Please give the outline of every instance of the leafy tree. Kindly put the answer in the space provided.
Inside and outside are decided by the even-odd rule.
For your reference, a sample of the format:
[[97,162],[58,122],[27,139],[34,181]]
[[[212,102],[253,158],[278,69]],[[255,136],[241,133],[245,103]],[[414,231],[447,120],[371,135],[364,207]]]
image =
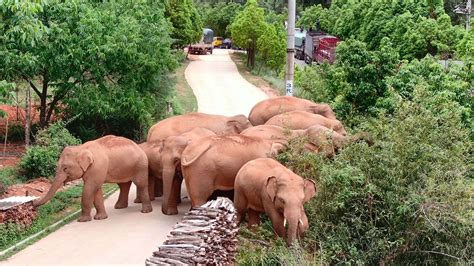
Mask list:
[[170,21],[173,27],[172,31],[171,36],[174,40],[174,44],[177,48],[181,48],[189,44],[197,42],[201,38],[202,34],[202,26],[203,28],[201,17],[196,8],[192,0],[166,0],[165,3],[166,10],[165,15]]
[[234,20],[238,12],[242,10],[242,5],[235,3],[229,3],[227,4],[223,3],[219,3],[214,6],[207,6],[200,8],[201,13],[203,18],[204,25],[209,28],[213,30],[216,36],[220,36],[225,37],[230,36],[230,32],[228,31],[228,27]]
[[[91,3],[79,0],[65,1],[39,1],[38,6],[29,13],[15,6],[16,1],[5,1],[0,4],[4,25],[0,30],[0,35],[4,41],[0,45],[0,51],[3,65],[0,71],[0,78],[12,82],[26,82],[40,98],[40,123],[43,127],[48,124],[55,110],[59,107],[68,109],[68,114],[72,116],[79,115],[86,121],[93,116],[104,124],[98,134],[124,132],[112,130],[108,119],[114,117],[126,125],[130,120],[142,125],[157,111],[159,101],[164,101],[168,93],[167,73],[175,67],[175,60],[171,58],[170,48],[169,25],[164,16],[164,8],[162,4],[141,0],[132,4],[127,1],[119,1],[100,3]],[[16,38],[22,32],[14,28],[20,25],[30,29],[31,19],[39,30],[34,37]],[[153,104],[145,104],[150,98],[155,99]],[[130,98],[118,98],[118,96],[134,95]],[[127,117],[116,115],[119,113],[128,113]],[[30,14],[26,18],[23,13]]]
[[277,75],[282,66],[285,64],[286,48],[286,33],[284,29],[281,25],[275,24],[267,25],[264,31],[260,37],[257,41],[258,54],[260,61],[276,72],[276,76]]
[[258,6],[256,0],[248,0],[246,4],[244,9],[239,13],[233,23],[231,24],[230,29],[233,41],[236,45],[247,49],[247,65],[253,68],[255,65],[255,60],[257,48],[257,40],[262,34],[266,27],[266,23],[264,19],[264,10]]
[[457,47],[458,52],[461,57],[467,59],[473,60],[474,58],[474,28],[470,28],[472,29],[468,32],[470,33],[465,34],[463,38],[459,43]]
[[387,94],[388,88],[384,80],[385,77],[393,74],[398,60],[398,55],[392,46],[388,39],[384,39],[381,51],[369,51],[366,44],[353,40],[342,42],[337,49],[338,59],[335,65],[331,66],[325,64],[321,66],[315,66],[316,70],[306,68],[302,73],[298,74],[295,83],[296,87],[300,89],[301,95],[317,102],[327,102],[332,104],[341,119],[349,124],[358,122],[353,119],[361,115],[372,114],[376,113],[375,107],[380,104],[384,104],[382,100]]
[[369,0],[357,1],[334,0],[329,8],[325,9],[321,5],[310,7],[303,12],[298,24],[307,27],[314,27],[316,20],[320,19],[323,30],[345,39],[353,38],[366,43],[371,51],[379,49],[383,38],[388,37],[398,51],[402,59],[422,58],[428,53],[432,55],[441,54],[448,56],[453,55],[456,45],[463,35],[461,27],[451,25],[450,17],[445,14],[442,1],[420,1],[414,2],[406,0],[400,1],[373,1]]

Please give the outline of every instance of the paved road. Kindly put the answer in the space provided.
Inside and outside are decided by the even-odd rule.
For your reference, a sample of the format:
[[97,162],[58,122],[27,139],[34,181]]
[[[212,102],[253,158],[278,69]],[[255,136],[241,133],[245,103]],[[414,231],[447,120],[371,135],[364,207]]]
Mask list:
[[[179,206],[180,215],[174,216],[166,216],[161,213],[161,197],[153,202],[154,212],[147,214],[139,213],[140,205],[132,203],[135,196],[135,189],[132,187],[129,208],[116,211],[113,206],[119,196],[117,192],[105,201],[109,219],[84,223],[73,222],[65,226],[5,261],[0,262],[0,265],[100,265],[113,264],[144,265],[145,259],[151,255],[158,245],[163,242],[171,228],[190,207],[189,199]],[[253,105],[267,96],[240,76],[235,65],[231,60],[226,50],[220,50],[216,49],[214,55],[198,56],[189,66],[186,71],[186,78],[197,96],[200,112],[228,115],[241,114],[247,115]]]
[[188,66],[185,72],[186,79],[193,90],[196,96],[198,103],[198,111],[211,114],[234,115],[241,114],[248,115],[252,107],[258,102],[267,98],[267,95],[248,82],[239,74],[236,66],[230,58],[228,54],[229,51],[224,49],[214,49],[213,55],[200,56]]

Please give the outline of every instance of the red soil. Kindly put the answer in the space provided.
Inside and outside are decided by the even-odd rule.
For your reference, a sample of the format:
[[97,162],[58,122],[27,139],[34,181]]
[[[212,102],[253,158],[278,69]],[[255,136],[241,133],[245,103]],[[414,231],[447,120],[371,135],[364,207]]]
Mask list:
[[5,194],[0,197],[1,198],[5,198],[13,196],[36,196],[40,197],[46,193],[49,189],[51,185],[51,183],[48,179],[44,178],[39,178],[37,179],[31,180],[25,184],[20,184],[9,186],[6,191]]

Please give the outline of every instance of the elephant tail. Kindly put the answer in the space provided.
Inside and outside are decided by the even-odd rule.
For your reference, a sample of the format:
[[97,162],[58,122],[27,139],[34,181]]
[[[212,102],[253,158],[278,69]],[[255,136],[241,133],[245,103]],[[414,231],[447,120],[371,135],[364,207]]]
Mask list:
[[186,160],[186,156],[182,156],[181,165],[183,166],[187,166],[193,163],[207,151],[212,147],[211,143],[209,142],[207,142],[207,144],[200,147],[200,149],[201,151],[193,158],[189,161]]

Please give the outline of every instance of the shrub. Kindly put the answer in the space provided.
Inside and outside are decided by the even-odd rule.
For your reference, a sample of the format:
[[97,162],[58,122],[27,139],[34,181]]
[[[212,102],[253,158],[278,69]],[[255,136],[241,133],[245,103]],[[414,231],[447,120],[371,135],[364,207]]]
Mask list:
[[19,165],[22,173],[27,180],[39,177],[49,177],[54,175],[56,167],[56,163],[62,150],[67,146],[80,144],[80,141],[68,132],[63,122],[58,122],[51,125],[47,128],[39,131],[36,135],[36,143],[27,149],[26,154],[22,157]]
[[319,259],[327,263],[372,264],[393,262],[399,264],[454,263],[467,263],[473,260],[472,242],[474,214],[469,204],[473,186],[472,177],[468,176],[472,169],[472,144],[469,138],[469,132],[462,123],[463,107],[443,92],[433,92],[420,85],[414,89],[412,100],[399,100],[392,116],[383,112],[361,127],[373,134],[376,144],[370,147],[362,143],[356,143],[343,150],[331,161],[317,155],[301,153],[293,148],[280,156],[280,160],[297,173],[307,178],[315,178],[319,194],[305,207],[310,223],[310,228],[303,244],[318,255]]
[[[462,122],[465,108],[444,91],[434,92],[423,86],[416,86],[410,100],[404,100],[398,96],[393,115],[382,112],[375,118],[360,126],[371,133],[376,142],[371,148],[364,143],[355,143],[341,151],[332,161],[319,155],[301,152],[301,142],[290,143],[290,149],[279,156],[279,160],[301,176],[315,179],[319,193],[305,208],[311,225],[302,244],[308,252],[313,253],[315,257],[305,256],[306,262],[298,261],[298,265],[315,264],[382,264],[391,262],[397,264],[468,263],[473,261],[472,241],[474,214],[469,204],[472,196],[472,143],[469,138],[469,131]],[[295,254],[304,254],[302,250],[285,251],[276,243],[264,245],[243,241],[238,258],[239,264],[285,264],[295,262]],[[249,237],[258,238],[258,242],[268,241],[260,235]],[[261,230],[272,233],[264,224]]]

